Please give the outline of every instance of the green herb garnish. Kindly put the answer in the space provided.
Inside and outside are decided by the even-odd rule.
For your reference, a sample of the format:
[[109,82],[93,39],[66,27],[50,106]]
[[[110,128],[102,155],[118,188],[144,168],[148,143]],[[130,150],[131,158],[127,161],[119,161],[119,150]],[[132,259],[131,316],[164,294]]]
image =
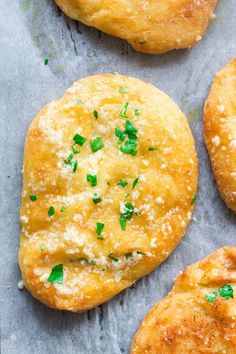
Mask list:
[[121,228],[124,232],[126,229],[126,218],[125,217],[121,215],[119,220],[120,222]]
[[139,178],[138,177],[134,179],[136,180],[133,181],[133,184],[132,188],[133,190],[139,181]]
[[115,134],[118,138],[119,136],[119,141],[118,142],[119,144],[125,139],[126,135],[125,133],[120,130],[116,128],[115,130]]
[[191,205],[192,205],[196,202],[197,198],[197,194],[192,198]]
[[55,266],[52,269],[51,273],[48,278],[47,280],[50,282],[61,284],[63,284],[63,277],[64,273],[63,272],[63,264],[59,264]]
[[136,251],[136,253],[142,255],[146,255],[144,252],[140,251]]
[[125,103],[125,104],[119,114],[119,116],[124,118],[128,118],[126,114],[129,104],[130,103]]
[[137,154],[137,143],[135,141],[129,140],[125,142],[125,144],[120,147],[120,151],[121,151],[126,154],[131,154],[129,155],[136,156]]
[[205,298],[211,303],[212,303],[216,300],[218,293],[217,295],[217,291],[215,291],[211,293],[205,295]]
[[80,150],[76,149],[74,145],[76,144],[72,145],[72,147],[71,147],[74,155],[75,154],[79,154],[80,152]]
[[48,211],[48,216],[50,217],[54,215],[55,214],[55,210],[54,207],[51,206]]
[[133,125],[130,120],[126,120],[126,127],[125,132],[128,134],[129,138],[131,134],[132,136],[132,134],[137,132],[137,130]]
[[30,195],[29,198],[31,201],[36,201],[37,200],[37,196],[35,195]]
[[103,224],[105,223],[97,222],[96,225],[96,231],[97,235],[99,235],[100,236],[103,230],[105,225]]
[[112,257],[112,253],[107,256],[113,261],[116,262],[120,261],[119,260],[119,258],[117,258],[113,256]]
[[127,253],[125,255],[126,259],[133,257],[132,256],[132,252]]
[[71,164],[72,169],[75,174],[76,171],[78,166],[78,162],[75,160],[76,161],[72,161]]
[[73,159],[73,154],[71,153],[67,158],[65,161],[66,164],[71,164],[71,162]]
[[157,151],[159,149],[155,147],[150,147],[149,146],[148,151]]
[[101,241],[104,240],[104,237],[100,236],[96,238]]
[[130,220],[133,214],[134,210],[134,205],[133,207],[132,203],[128,202],[129,203],[125,203],[123,213],[122,211],[122,215],[127,219]]
[[132,216],[134,212],[134,207],[131,202],[125,204],[123,208],[122,212],[119,219],[122,230],[125,231],[126,229],[126,221],[131,219]]
[[44,65],[48,65],[49,59],[47,57],[44,61]]
[[128,90],[124,87],[121,86],[119,89],[119,92],[122,93],[128,93]]
[[97,204],[101,202],[102,201],[101,197],[98,197],[100,196],[96,193],[95,192],[92,199],[95,205],[96,204]]
[[75,143],[76,144],[77,144],[81,146],[83,146],[86,141],[86,138],[77,133],[77,134],[74,135],[73,139]]
[[138,108],[135,108],[134,111],[134,115],[137,116],[138,116],[140,112]]
[[128,185],[128,182],[124,180],[120,180],[117,185],[124,187]]
[[95,175],[87,174],[87,182],[91,183],[92,188],[93,187],[97,185],[97,176]]
[[93,114],[96,120],[98,119],[98,112],[99,111],[95,110],[94,109]]
[[103,142],[101,137],[96,137],[94,140],[90,141],[90,145],[92,152],[95,152],[103,148],[104,146]]
[[234,298],[234,293],[233,289],[231,285],[225,285],[219,288],[219,292],[220,296],[226,299]]
[[61,212],[65,212],[67,208],[66,206],[62,205],[60,211]]

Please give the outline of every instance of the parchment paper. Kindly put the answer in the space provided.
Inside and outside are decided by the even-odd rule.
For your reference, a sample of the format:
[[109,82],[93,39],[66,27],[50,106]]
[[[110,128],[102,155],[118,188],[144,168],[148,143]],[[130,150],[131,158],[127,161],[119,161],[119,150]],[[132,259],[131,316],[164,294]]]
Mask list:
[[[1,282],[1,354],[71,354],[75,353],[88,354],[112,354],[129,353],[130,344],[140,322],[153,305],[168,293],[171,288],[174,277],[186,266],[197,261],[223,245],[236,245],[236,216],[228,210],[219,196],[203,142],[202,131],[202,106],[208,94],[212,79],[217,71],[236,55],[236,0],[220,0],[216,12],[217,16],[200,43],[192,49],[154,56],[137,53],[124,41],[109,36],[65,17],[54,4],[52,0],[1,0],[0,9],[0,62],[1,66],[0,81],[0,180]],[[138,281],[135,286],[126,290],[104,305],[83,314],[73,314],[51,310],[38,302],[26,290],[18,291],[17,284],[21,278],[17,261],[17,254],[19,242],[19,225],[18,218],[22,178],[21,174],[24,142],[27,129],[35,114],[48,102],[59,98],[74,81],[85,76],[98,73],[114,71],[143,79],[152,83],[167,93],[176,101],[187,116],[195,138],[200,164],[200,185],[198,201],[193,220],[185,237],[169,259],[151,274]],[[48,65],[44,65],[45,58],[49,59]]]

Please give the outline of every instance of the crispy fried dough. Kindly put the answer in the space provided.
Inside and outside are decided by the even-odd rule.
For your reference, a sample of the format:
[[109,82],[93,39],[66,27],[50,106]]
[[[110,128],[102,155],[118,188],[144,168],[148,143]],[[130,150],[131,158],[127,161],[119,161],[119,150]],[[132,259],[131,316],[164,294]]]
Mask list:
[[209,96],[205,104],[204,117],[204,131],[205,141],[209,154],[218,187],[222,197],[229,208],[236,212],[236,59],[234,59],[224,68],[217,74],[212,86]]
[[200,40],[213,16],[213,12],[218,0],[115,0],[55,0],[56,3],[67,16],[99,29],[108,34],[119,37],[128,41],[134,49],[143,52],[152,54],[163,53],[173,49],[188,48],[194,45]]
[[[115,74],[105,74],[86,78],[75,83],[60,100],[49,104],[34,118],[27,135],[25,147],[23,188],[21,212],[21,244],[19,254],[19,259],[24,281],[31,294],[50,307],[80,312],[89,309],[106,301],[158,266],[174,249],[184,234],[191,217],[194,198],[197,188],[197,160],[193,139],[185,116],[171,99],[153,86],[136,79]],[[101,147],[97,152],[91,152],[94,148]]]
[[[169,354],[173,353],[178,354],[210,354],[215,353],[236,354],[236,302],[235,298],[236,286],[236,247],[226,247],[216,251],[206,258],[201,261],[186,268],[182,273],[175,281],[172,291],[161,301],[154,307],[144,319],[135,337],[132,345],[131,354]],[[229,284],[229,288],[224,286]]]

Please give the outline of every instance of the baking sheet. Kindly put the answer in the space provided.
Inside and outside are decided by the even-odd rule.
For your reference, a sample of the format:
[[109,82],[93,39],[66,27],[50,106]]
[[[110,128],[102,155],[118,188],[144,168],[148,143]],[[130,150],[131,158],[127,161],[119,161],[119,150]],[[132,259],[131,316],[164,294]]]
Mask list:
[[[1,281],[0,297],[1,303],[1,354],[59,354],[63,353],[100,354],[112,354],[129,353],[130,344],[140,322],[149,309],[171,289],[173,280],[180,270],[204,257],[219,247],[236,244],[236,216],[226,208],[217,191],[202,138],[202,107],[215,73],[220,68],[236,55],[236,41],[235,0],[223,0],[219,2],[216,12],[217,16],[200,43],[192,49],[154,56],[137,53],[124,41],[114,38],[65,17],[54,4],[52,0],[1,0],[0,9],[0,62],[1,66],[0,81],[0,180]],[[126,290],[104,305],[83,314],[73,314],[51,310],[38,302],[25,290],[21,292],[17,287],[17,282],[21,279],[17,261],[17,253],[19,242],[19,225],[18,218],[22,178],[21,174],[24,142],[26,131],[35,114],[49,101],[59,98],[74,81],[85,76],[98,73],[113,71],[143,79],[152,83],[167,93],[176,101],[187,116],[195,138],[200,162],[200,185],[198,201],[193,220],[184,239],[169,259],[151,274],[138,281],[136,285]],[[49,59],[48,65],[44,65],[45,58]]]

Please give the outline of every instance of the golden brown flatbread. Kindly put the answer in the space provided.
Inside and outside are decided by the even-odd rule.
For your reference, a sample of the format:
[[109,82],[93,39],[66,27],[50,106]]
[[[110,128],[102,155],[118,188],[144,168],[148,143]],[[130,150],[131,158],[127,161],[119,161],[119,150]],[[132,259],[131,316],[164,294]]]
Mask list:
[[19,260],[24,282],[31,293],[41,301],[51,307],[73,311],[84,311],[104,302],[135,282],[139,278],[153,270],[172,252],[184,234],[190,220],[196,196],[198,167],[194,143],[186,118],[173,101],[163,93],[151,85],[136,79],[115,74],[105,74],[86,78],[75,83],[60,100],[49,104],[35,117],[28,132],[25,145],[24,170],[21,215],[21,244],[19,254]]
[[209,96],[205,104],[204,119],[204,131],[205,141],[209,154],[218,187],[222,197],[229,208],[236,212],[236,59],[233,59],[230,63],[217,74],[212,86]]
[[226,247],[220,249],[201,261],[186,268],[175,281],[174,286],[170,293],[152,309],[144,319],[135,337],[132,345],[131,354],[211,354],[215,353],[236,354],[236,247]]
[[218,0],[115,0],[54,0],[66,15],[87,25],[95,27],[111,35],[119,37],[128,41],[134,49],[142,52],[154,54],[167,52],[174,49],[187,48],[191,47],[197,43],[202,37],[205,32],[210,20],[214,17],[213,12]]

